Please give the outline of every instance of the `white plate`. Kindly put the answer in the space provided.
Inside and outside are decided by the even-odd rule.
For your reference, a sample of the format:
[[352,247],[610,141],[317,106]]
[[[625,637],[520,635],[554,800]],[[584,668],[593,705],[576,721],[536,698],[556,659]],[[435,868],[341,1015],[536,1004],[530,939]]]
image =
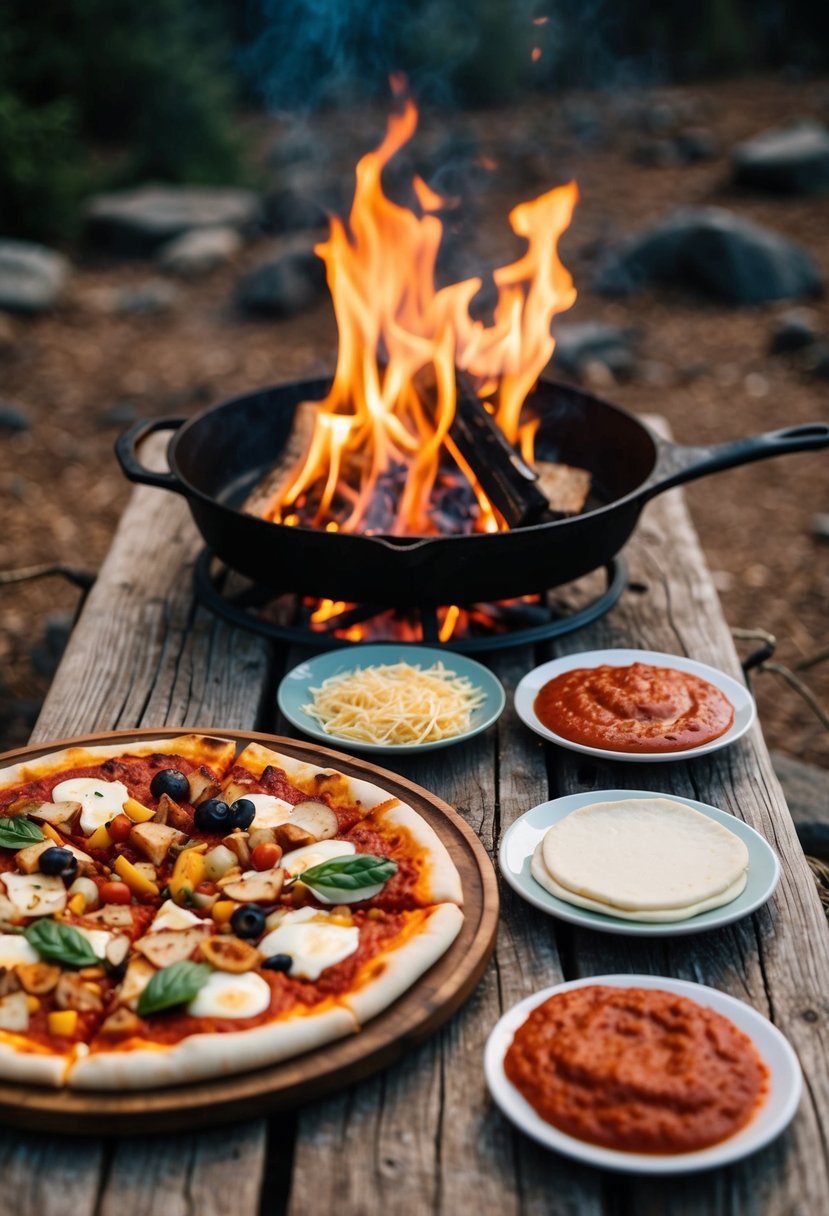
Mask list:
[[[752,1007],[710,987],[664,977],[645,975],[613,975],[581,979],[550,987],[523,1000],[503,1015],[491,1032],[485,1048],[484,1065],[488,1087],[499,1108],[518,1127],[545,1146],[592,1165],[640,1174],[667,1174],[698,1171],[731,1163],[760,1149],[782,1132],[796,1112],[802,1089],[802,1077],[796,1054],[779,1030]],[[593,984],[658,989],[684,996],[727,1017],[751,1039],[770,1072],[768,1097],[747,1125],[726,1140],[702,1150],[678,1154],[645,1154],[612,1150],[574,1138],[544,1121],[505,1075],[503,1062],[516,1030],[525,1021],[531,1010],[554,994]]]
[[[500,869],[507,882],[525,900],[546,913],[573,924],[609,933],[636,936],[677,936],[698,933],[734,922],[756,910],[770,898],[779,880],[780,868],[777,856],[762,836],[738,818],[707,804],[672,794],[664,794],[652,791],[614,789],[578,793],[544,803],[531,809],[512,824],[503,837],[499,853]],[[592,911],[557,898],[538,883],[531,874],[531,859],[536,847],[551,826],[581,807],[595,803],[620,801],[629,798],[666,798],[683,803],[723,825],[745,842],[749,855],[747,884],[739,896],[726,905],[703,912],[689,919],[671,922],[638,922]]]
[[[722,672],[701,662],[671,654],[633,649],[608,649],[570,655],[544,663],[524,676],[516,688],[515,697],[516,712],[523,722],[541,737],[566,748],[597,757],[633,762],[665,762],[689,759],[715,751],[736,741],[751,727],[756,715],[755,701],[745,685]],[[734,708],[734,719],[729,730],[719,737],[698,747],[670,753],[631,753],[589,746],[568,740],[543,725],[535,713],[533,706],[536,696],[544,684],[570,670],[605,665],[628,666],[636,662],[671,668],[696,675],[716,686],[728,697]]]
[[[303,733],[328,744],[340,746],[346,750],[378,755],[418,754],[459,743],[484,731],[498,719],[505,705],[505,692],[498,678],[482,664],[457,653],[408,644],[381,643],[353,645],[325,652],[302,663],[287,674],[280,683],[277,696],[279,708],[288,720]],[[422,743],[394,745],[363,742],[324,731],[316,720],[301,707],[312,699],[310,690],[331,676],[360,668],[404,662],[413,666],[428,667],[439,661],[454,674],[466,677],[485,694],[485,702],[471,714],[470,727],[466,732],[436,741]]]

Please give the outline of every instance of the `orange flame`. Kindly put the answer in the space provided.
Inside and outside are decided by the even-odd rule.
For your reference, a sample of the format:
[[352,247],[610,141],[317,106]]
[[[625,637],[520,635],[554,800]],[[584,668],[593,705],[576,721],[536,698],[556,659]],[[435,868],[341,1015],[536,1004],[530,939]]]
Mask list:
[[[307,456],[265,515],[278,522],[353,531],[429,534],[440,530],[431,515],[433,490],[443,467],[453,467],[471,486],[477,505],[476,530],[489,531],[504,527],[450,437],[456,398],[456,366],[470,374],[484,393],[494,392],[491,403],[498,424],[513,444],[520,442],[520,409],[555,348],[550,329],[553,316],[574,304],[573,280],[557,256],[558,239],[569,224],[578,195],[574,182],[514,208],[508,219],[515,233],[528,241],[524,255],[493,273],[499,297],[490,326],[470,317],[470,304],[482,285],[479,277],[435,289],[435,265],[444,227],[436,214],[446,202],[417,176],[412,183],[420,214],[390,200],[382,190],[381,171],[417,129],[417,110],[409,99],[400,113],[391,117],[381,146],[358,162],[354,201],[347,225],[334,217],[328,240],[315,247],[325,266],[339,333],[337,365],[331,389],[316,411],[313,437]],[[378,530],[368,511],[384,479],[393,481],[388,521]]]

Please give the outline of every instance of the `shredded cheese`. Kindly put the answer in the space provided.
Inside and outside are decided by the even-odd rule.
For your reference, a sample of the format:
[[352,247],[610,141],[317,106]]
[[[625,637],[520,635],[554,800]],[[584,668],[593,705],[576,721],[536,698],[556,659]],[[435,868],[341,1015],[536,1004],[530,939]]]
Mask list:
[[384,745],[405,745],[432,742],[462,734],[470,728],[471,714],[485,702],[485,694],[466,677],[458,676],[439,661],[425,669],[405,663],[373,666],[337,674],[323,681],[320,687],[309,689],[314,701],[302,707],[303,711],[315,719],[326,733],[346,739]]

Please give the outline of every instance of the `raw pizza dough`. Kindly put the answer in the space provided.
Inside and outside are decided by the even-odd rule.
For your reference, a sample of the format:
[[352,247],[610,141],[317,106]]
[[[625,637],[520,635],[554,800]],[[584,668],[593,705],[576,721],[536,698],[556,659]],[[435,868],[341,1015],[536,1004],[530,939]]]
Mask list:
[[748,851],[744,842],[727,828],[686,804],[662,798],[644,799],[631,798],[615,802],[598,803],[579,808],[549,829],[533,856],[532,875],[557,897],[599,911],[629,919],[666,920],[685,919],[701,911],[730,902],[743,890],[747,877]]

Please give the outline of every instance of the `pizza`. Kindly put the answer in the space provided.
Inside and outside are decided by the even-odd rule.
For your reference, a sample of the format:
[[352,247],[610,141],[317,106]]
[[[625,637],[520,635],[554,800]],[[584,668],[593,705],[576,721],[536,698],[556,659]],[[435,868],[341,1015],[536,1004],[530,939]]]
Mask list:
[[182,1084],[272,1064],[352,1034],[396,1000],[447,951],[463,925],[461,878],[438,834],[414,809],[372,783],[251,743],[238,754],[236,741],[191,733],[177,737],[95,747],[73,747],[0,770],[0,1078],[72,1089],[128,1090]]

